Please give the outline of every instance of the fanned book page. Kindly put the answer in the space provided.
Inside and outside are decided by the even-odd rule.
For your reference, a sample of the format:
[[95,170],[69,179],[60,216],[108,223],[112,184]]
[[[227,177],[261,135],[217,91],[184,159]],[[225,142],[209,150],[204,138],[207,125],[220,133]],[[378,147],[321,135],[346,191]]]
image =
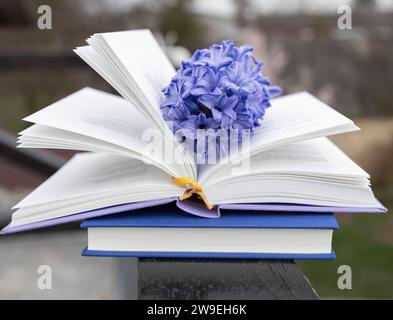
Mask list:
[[[169,174],[175,176],[193,175],[183,163],[169,162],[163,162],[161,157],[147,151],[147,144],[151,141],[143,135],[152,127],[149,123],[136,109],[132,104],[120,97],[89,88],[85,88],[47,107],[24,119],[35,124],[21,133],[21,137],[18,140],[20,147],[39,148],[59,148],[98,152],[106,152],[149,161]],[[160,141],[163,146],[172,146],[172,144]]]
[[116,89],[120,88],[119,93],[132,102],[136,107],[148,120],[155,124],[160,125],[164,124],[159,108],[161,100],[161,89],[168,85],[171,79],[175,75],[175,70],[149,30],[132,30],[132,31],[101,33],[95,34],[87,40],[89,46],[83,47],[79,47],[74,51],[90,65]]
[[289,203],[325,206],[372,207],[378,207],[379,203],[375,199],[369,185],[369,175],[358,166],[335,146],[328,138],[318,138],[289,144],[257,154],[251,157],[248,173],[237,173],[228,168],[215,177],[204,184],[204,191],[207,197],[215,204],[240,203]]
[[[138,30],[94,35],[87,40],[88,46],[77,48],[76,52],[120,93],[123,97],[88,88],[83,89],[25,118],[32,126],[19,134],[19,147],[34,148],[55,148],[72,149],[90,152],[76,156],[48,180],[15,206],[16,211],[8,228],[29,226],[47,221],[65,221],[56,219],[88,212],[98,215],[115,210],[105,208],[146,201],[152,204],[159,200],[167,202],[180,197],[191,189],[189,184],[176,185],[173,178],[195,179],[202,191],[199,195],[215,207],[236,205],[245,207],[250,204],[270,204],[279,208],[282,204],[297,205],[296,211],[309,211],[309,206],[347,209],[351,211],[379,211],[387,210],[375,199],[370,187],[369,176],[325,137],[332,135],[359,130],[352,121],[311,95],[304,92],[273,99],[260,126],[250,141],[249,153],[233,152],[226,160],[210,165],[195,163],[194,155],[177,139],[164,121],[160,112],[160,104],[163,98],[160,90],[168,84],[175,71],[149,30]],[[152,139],[151,131],[161,133]],[[192,213],[203,212],[189,209]],[[210,217],[217,215],[203,214]]]
[[197,178],[197,169],[186,149],[179,145],[163,119],[159,109],[162,98],[161,90],[170,83],[170,79],[175,75],[175,70],[155,39],[150,30],[133,30],[131,31],[100,33],[92,35],[86,42],[90,45],[74,49],[77,54],[106,80],[127,100],[134,106],[152,127],[161,131],[165,140],[165,145],[174,147],[173,153],[175,158],[182,162],[189,177]]
[[14,207],[17,211],[13,214],[11,226],[13,227],[61,217],[77,213],[120,204],[165,198],[178,197],[184,192],[174,184],[166,173],[155,167],[130,158],[100,153],[87,153],[74,156],[66,165]]
[[198,175],[198,180],[202,183],[210,177],[231,166],[238,164],[240,160],[245,158],[275,147],[297,141],[354,131],[359,129],[352,121],[308,93],[304,92],[273,99],[271,103],[272,105],[263,119],[261,127],[257,128],[254,135],[251,139],[250,152],[234,154],[228,161],[212,165],[201,166]]

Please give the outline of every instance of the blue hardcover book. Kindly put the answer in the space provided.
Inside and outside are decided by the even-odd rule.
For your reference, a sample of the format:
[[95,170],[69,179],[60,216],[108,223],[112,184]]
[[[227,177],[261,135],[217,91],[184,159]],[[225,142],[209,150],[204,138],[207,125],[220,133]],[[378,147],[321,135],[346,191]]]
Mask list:
[[333,214],[329,213],[262,213],[249,211],[243,212],[227,212],[219,219],[209,219],[187,215],[180,211],[172,208],[161,207],[156,209],[140,210],[114,215],[88,219],[81,224],[81,228],[86,228],[88,232],[88,246],[81,254],[86,256],[163,257],[186,258],[239,258],[262,259],[335,259],[332,249],[332,239],[333,231],[338,229],[338,224]]

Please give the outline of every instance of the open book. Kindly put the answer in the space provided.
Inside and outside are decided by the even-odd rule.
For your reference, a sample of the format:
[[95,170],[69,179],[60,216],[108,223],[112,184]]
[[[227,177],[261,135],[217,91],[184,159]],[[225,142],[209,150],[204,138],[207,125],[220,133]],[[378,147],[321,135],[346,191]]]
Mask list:
[[[368,175],[325,137],[359,129],[350,120],[308,93],[298,93],[274,99],[260,126],[251,138],[248,152],[234,153],[225,161],[214,164],[196,164],[194,156],[174,136],[162,117],[159,105],[163,99],[161,89],[168,85],[175,71],[149,30],[130,31],[96,34],[87,40],[88,46],[76,48],[75,52],[116,89],[122,97],[89,88],[85,88],[23,119],[34,124],[19,134],[18,147],[71,149],[90,152],[77,154],[60,170],[14,207],[17,211],[13,214],[11,223],[2,233],[17,231],[175,201],[180,208],[191,213],[208,217],[218,217],[220,209],[257,210],[378,212],[386,210],[373,196]],[[197,197],[184,201],[177,200],[189,189],[190,185],[178,186],[173,179],[185,177],[197,182],[213,209],[208,209]]]

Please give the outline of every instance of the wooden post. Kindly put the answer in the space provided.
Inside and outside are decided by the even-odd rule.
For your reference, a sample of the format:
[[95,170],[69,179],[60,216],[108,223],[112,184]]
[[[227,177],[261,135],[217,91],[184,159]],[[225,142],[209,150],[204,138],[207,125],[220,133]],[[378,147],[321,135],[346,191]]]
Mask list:
[[170,300],[185,299],[207,300],[212,299],[271,299],[275,300],[284,299],[318,299],[318,295],[311,286],[309,282],[293,260],[244,260],[204,259],[138,259],[119,258],[120,267],[119,280],[121,287],[120,298],[129,299],[166,299]]

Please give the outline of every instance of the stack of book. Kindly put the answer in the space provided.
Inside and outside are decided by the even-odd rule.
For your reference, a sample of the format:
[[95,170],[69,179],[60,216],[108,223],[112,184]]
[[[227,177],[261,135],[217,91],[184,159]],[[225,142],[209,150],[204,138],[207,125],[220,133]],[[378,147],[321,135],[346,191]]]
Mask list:
[[[196,164],[189,152],[175,138],[163,119],[159,108],[162,98],[161,89],[168,85],[175,71],[149,30],[131,31],[97,34],[89,38],[87,46],[77,48],[75,52],[115,88],[123,97],[88,88],[83,89],[23,119],[34,124],[19,134],[19,147],[34,148],[57,148],[87,151],[76,155],[55,174],[14,207],[15,211],[11,223],[0,233],[4,234],[70,222],[84,220],[82,226],[88,230],[88,247],[84,255],[113,255],[182,257],[317,258],[334,258],[331,244],[333,231],[338,227],[332,212],[382,212],[387,211],[375,198],[371,189],[368,175],[329,140],[326,136],[359,130],[352,121],[308,93],[298,93],[274,99],[262,122],[251,139],[250,153],[236,153],[230,160],[208,165]],[[182,201],[184,193],[197,190],[213,208],[207,206],[198,196]],[[179,178],[192,183],[175,183]],[[174,155],[175,161],[168,160],[167,155]],[[247,171],[241,166],[248,162]]]

